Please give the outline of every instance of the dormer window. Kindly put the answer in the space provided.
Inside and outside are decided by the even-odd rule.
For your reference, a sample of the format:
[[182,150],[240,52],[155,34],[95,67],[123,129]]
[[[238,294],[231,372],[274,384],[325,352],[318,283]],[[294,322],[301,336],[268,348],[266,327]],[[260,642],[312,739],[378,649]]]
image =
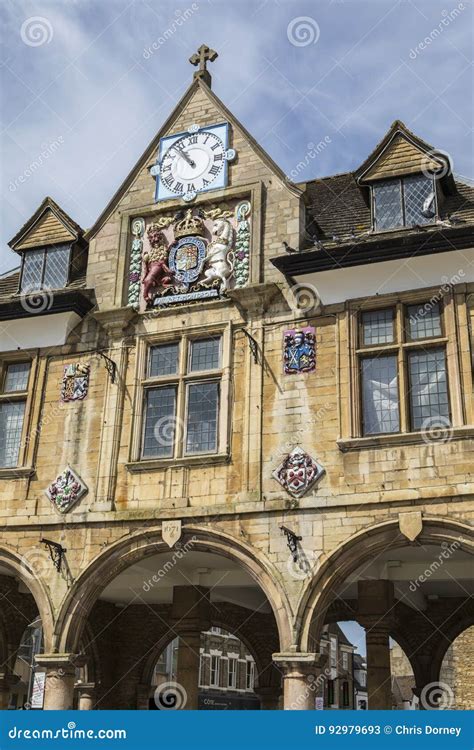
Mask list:
[[55,245],[24,251],[23,258],[20,292],[24,294],[45,289],[62,289],[68,284],[71,247],[71,243]]
[[436,201],[434,181],[432,177],[417,174],[397,179],[383,180],[372,185],[374,230],[382,231],[404,227],[411,227],[433,223],[436,213]]

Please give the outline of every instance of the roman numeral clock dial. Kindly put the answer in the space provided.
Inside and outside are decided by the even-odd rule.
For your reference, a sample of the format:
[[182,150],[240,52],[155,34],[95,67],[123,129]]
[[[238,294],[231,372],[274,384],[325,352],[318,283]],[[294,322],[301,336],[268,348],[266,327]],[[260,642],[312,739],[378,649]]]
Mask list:
[[180,197],[187,202],[192,201],[198,193],[226,187],[228,178],[228,162],[235,158],[236,154],[234,150],[228,148],[229,128],[227,123],[201,128],[196,125],[192,126],[187,133],[183,133],[161,139],[158,160],[151,170],[157,181],[156,192],[156,201]]

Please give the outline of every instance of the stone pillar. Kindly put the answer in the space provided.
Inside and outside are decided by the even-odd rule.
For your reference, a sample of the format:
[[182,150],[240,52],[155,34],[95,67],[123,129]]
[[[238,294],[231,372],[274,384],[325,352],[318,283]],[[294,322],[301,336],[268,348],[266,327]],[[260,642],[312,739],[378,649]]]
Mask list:
[[137,710],[149,710],[150,706],[150,702],[151,686],[149,685],[139,684],[137,687]]
[[393,582],[386,580],[367,580],[358,582],[358,602],[359,622],[366,628],[368,710],[392,710],[392,693],[389,640],[391,612],[394,604],[394,593]]
[[96,696],[95,683],[81,683],[77,685],[78,697],[78,710],[90,710],[94,709],[95,705]]
[[43,668],[46,673],[44,702],[43,706],[44,710],[69,710],[73,708],[75,673],[76,668],[74,664],[75,655],[71,654],[38,654],[35,658],[36,663]]
[[272,686],[267,686],[265,687],[255,687],[254,691],[260,699],[260,706],[261,710],[280,710],[281,688]]
[[283,710],[315,710],[315,699],[318,693],[318,674],[321,663],[321,655],[313,653],[289,653],[273,654],[273,660],[283,674]]
[[374,626],[369,626],[366,631],[367,667],[367,680],[368,706],[369,710],[392,710],[392,694],[389,637],[389,628],[379,624]]
[[[198,692],[200,653],[200,631],[187,632],[180,633],[179,639],[177,663],[177,683],[181,688],[186,702],[182,704],[182,708],[186,710],[198,710]],[[179,703],[182,697],[177,694],[176,699]]]
[[9,706],[10,702],[11,688],[19,681],[19,677],[10,673],[0,673],[0,710],[7,710]]
[[207,630],[210,626],[210,590],[200,586],[175,586],[173,590],[173,600],[171,612],[171,624],[174,630],[179,636],[177,667],[176,709],[198,710],[198,691],[200,652],[200,635],[203,630]]

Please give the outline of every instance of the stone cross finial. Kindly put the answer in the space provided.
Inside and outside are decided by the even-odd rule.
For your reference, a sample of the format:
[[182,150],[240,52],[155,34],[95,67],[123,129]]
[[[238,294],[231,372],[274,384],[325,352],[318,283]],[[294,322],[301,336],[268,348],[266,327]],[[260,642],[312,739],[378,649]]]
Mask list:
[[194,78],[198,78],[202,80],[210,87],[211,85],[211,76],[207,68],[207,62],[213,62],[218,57],[218,53],[207,46],[203,44],[199,48],[197,52],[190,57],[189,62],[195,66],[199,66],[198,70],[194,73]]

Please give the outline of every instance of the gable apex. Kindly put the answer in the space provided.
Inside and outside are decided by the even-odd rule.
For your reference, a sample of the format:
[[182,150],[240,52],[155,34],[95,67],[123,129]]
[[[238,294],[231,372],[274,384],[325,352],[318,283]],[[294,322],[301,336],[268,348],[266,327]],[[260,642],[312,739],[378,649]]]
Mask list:
[[435,149],[428,143],[410,131],[402,121],[396,120],[392,124],[389,130],[370,155],[354,173],[355,178],[360,185],[373,181],[398,177],[423,172],[428,172],[435,175],[439,174],[444,178],[451,178],[451,166],[448,155]]
[[47,196],[34,213],[8,243],[12,250],[16,252],[41,245],[47,245],[76,240],[83,235],[84,231],[51,197]]
[[181,99],[143,153],[131,171],[127,176],[92,226],[86,233],[86,240],[93,238],[117,206],[140,172],[148,166],[150,168],[154,163],[161,138],[169,134],[174,124],[182,114],[191,99],[199,92],[204,94],[221,114],[223,119],[230,123],[234,130],[238,130],[266,165],[284,184],[287,189],[295,195],[301,195],[303,191],[297,186],[288,181],[284,172],[273,160],[246,129],[214,93],[203,78],[196,77],[183,95]]

